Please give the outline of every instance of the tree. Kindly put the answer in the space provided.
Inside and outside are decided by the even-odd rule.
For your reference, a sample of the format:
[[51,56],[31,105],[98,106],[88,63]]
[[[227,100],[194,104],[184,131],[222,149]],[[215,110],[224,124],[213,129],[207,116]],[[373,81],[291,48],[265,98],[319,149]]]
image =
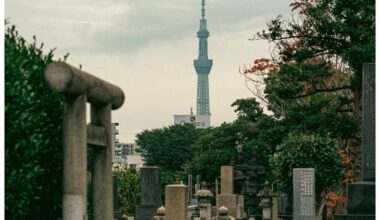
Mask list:
[[57,219],[61,217],[62,184],[62,128],[63,96],[52,92],[44,83],[43,72],[46,66],[52,61],[53,55],[52,49],[48,54],[44,55],[42,50],[43,44],[38,46],[35,38],[33,44],[28,44],[17,32],[15,26],[7,26],[5,33],[5,177],[5,214],[7,219]]
[[186,171],[194,175],[200,175],[201,179],[209,183],[214,183],[216,177],[220,176],[220,166],[226,165],[230,165],[232,160],[236,153],[235,145],[238,138],[237,134],[241,130],[237,124],[233,123],[224,123],[217,127],[206,130],[200,138],[194,143],[194,147],[195,151],[194,159],[186,164]]
[[[294,13],[292,19],[286,19],[280,16],[268,23],[268,28],[257,34],[254,39],[264,39],[274,44],[273,59],[274,65],[270,65],[268,60],[257,59],[252,67],[242,72],[252,79],[257,79],[251,74],[261,76],[259,83],[265,84],[265,98],[271,110],[279,117],[284,115],[288,108],[292,108],[303,105],[316,97],[324,96],[329,99],[327,104],[336,107],[336,114],[354,116],[360,122],[361,116],[362,67],[363,63],[375,61],[375,0],[359,0],[354,2],[341,0],[296,0],[290,5]],[[353,145],[354,169],[355,177],[360,176],[361,158],[360,159],[361,140],[360,135],[357,133],[345,139],[346,143],[340,145]]]
[[137,135],[136,143],[140,146],[140,150],[141,154],[145,159],[146,164],[159,166],[163,171],[179,171],[184,170],[182,166],[193,158],[194,152],[192,145],[198,139],[201,134],[202,130],[196,129],[194,125],[188,124],[182,125],[173,125],[159,129],[145,130]]
[[136,171],[132,169],[128,169],[124,166],[118,164],[113,171],[113,175],[115,175],[117,179],[116,191],[117,195],[118,205],[118,211],[129,216],[133,216],[135,213],[135,206],[140,203],[141,193],[141,181],[140,172],[136,172]]

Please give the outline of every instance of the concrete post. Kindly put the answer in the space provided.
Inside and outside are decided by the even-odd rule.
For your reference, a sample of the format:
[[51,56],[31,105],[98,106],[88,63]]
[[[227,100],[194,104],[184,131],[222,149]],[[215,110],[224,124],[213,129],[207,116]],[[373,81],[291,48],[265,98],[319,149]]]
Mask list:
[[93,190],[93,214],[94,220],[98,220],[113,219],[113,199],[112,168],[111,127],[111,103],[103,107],[91,106],[91,125],[105,127],[106,143],[106,147],[94,147],[93,154]]
[[78,220],[87,219],[87,141],[86,108],[86,94],[78,96],[66,96],[65,108],[64,110],[63,133],[64,144],[63,181],[63,219],[80,219]]
[[187,220],[187,188],[185,185],[181,184],[174,184],[172,185],[167,185],[165,191],[165,199],[166,203],[165,207],[166,209],[165,216],[165,220]]

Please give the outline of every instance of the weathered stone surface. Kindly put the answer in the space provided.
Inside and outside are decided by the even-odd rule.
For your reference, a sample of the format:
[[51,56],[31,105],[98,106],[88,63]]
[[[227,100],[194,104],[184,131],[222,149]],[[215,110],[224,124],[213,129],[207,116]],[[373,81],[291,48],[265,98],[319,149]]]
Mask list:
[[[111,139],[107,139],[107,147],[93,147],[93,169],[92,173],[93,193],[93,219],[96,220],[113,219],[113,190],[112,167],[112,156]],[[91,105],[91,125],[100,126],[105,128],[106,133],[107,137],[111,137],[111,104],[101,107],[96,107],[93,105]]]
[[160,168],[153,166],[145,166],[140,169],[141,175],[141,205],[136,208],[136,220],[151,220],[152,217],[156,215],[156,211],[161,205],[161,183]]
[[315,170],[312,168],[297,168],[293,170],[293,213],[294,219],[301,220],[314,220],[315,216]]
[[74,67],[64,62],[58,62],[56,61],[49,64],[45,70],[44,76],[47,83],[50,88],[54,91],[62,93],[68,95],[73,95],[86,94],[88,102],[95,105],[100,106],[105,105],[109,103],[112,105],[112,109],[117,109],[123,105],[124,99],[124,94],[122,90],[117,86],[109,83],[92,75]]
[[233,173],[234,173],[233,166],[221,166],[221,194],[233,194],[233,190],[234,186],[233,182],[234,178]]
[[150,220],[156,215],[157,209],[159,207],[155,206],[137,206],[135,212],[135,216],[136,220]]
[[349,196],[348,201],[348,209],[347,207],[348,214],[367,214],[365,215],[375,214],[375,183],[373,182],[362,182],[358,183],[355,183],[348,186],[348,192]]
[[160,170],[158,167],[152,166],[146,166],[141,168],[141,206],[158,206],[156,209],[160,206],[161,206],[161,181]]
[[181,184],[172,184],[174,185],[170,185],[166,186],[165,191],[165,199],[166,205],[165,203],[166,213],[165,220],[187,220],[187,188],[185,185]]
[[105,128],[103,127],[91,125],[88,125],[87,128],[87,144],[92,145],[106,147],[107,145],[107,141]]
[[238,198],[236,194],[219,194],[217,197],[216,207],[219,208],[223,206],[225,206],[229,211],[229,215],[235,217],[236,219],[237,211],[237,202]]
[[376,101],[375,94],[375,64],[363,64],[363,94],[362,102],[363,100],[362,132],[363,150],[362,154],[363,158],[362,159],[363,163],[362,172],[362,176],[364,181],[375,181],[375,105]]
[[82,219],[87,217],[87,169],[87,140],[86,111],[86,95],[82,95],[77,97],[66,97],[63,126],[63,153],[64,157],[63,162],[63,219]]

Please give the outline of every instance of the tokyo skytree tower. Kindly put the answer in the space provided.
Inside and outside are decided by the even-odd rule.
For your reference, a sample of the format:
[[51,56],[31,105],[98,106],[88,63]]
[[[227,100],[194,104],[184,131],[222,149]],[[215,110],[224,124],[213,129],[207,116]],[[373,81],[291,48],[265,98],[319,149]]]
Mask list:
[[208,58],[208,44],[207,39],[209,36],[209,32],[207,29],[207,21],[205,18],[205,0],[202,0],[202,6],[200,24],[200,28],[196,35],[199,39],[199,47],[198,58],[194,61],[194,65],[197,75],[198,80],[197,81],[197,106],[196,115],[210,115],[209,98],[209,85],[208,76],[210,72],[211,68],[213,64],[213,60]]

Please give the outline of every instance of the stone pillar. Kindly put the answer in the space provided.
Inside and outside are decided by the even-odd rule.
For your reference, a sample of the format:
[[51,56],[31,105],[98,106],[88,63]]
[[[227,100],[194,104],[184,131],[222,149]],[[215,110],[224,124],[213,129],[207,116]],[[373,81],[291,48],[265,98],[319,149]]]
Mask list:
[[236,219],[243,219],[244,217],[244,196],[240,195],[239,197],[238,195],[238,203],[237,208]]
[[200,214],[200,218],[203,219],[207,220],[211,220],[212,217],[211,212],[212,207],[210,203],[205,203],[207,204],[200,204],[199,206]]
[[297,168],[293,170],[293,219],[298,220],[315,220],[315,172],[314,168]]
[[87,218],[87,141],[86,108],[86,94],[78,96],[66,96],[65,109],[63,125],[63,134],[64,144],[63,149],[64,153],[63,170],[63,219],[67,220],[76,219],[82,220]]
[[279,220],[278,211],[278,197],[273,197],[272,200],[272,220]]
[[175,184],[171,185],[167,185],[165,191],[165,198],[166,206],[165,204],[166,211],[165,220],[187,220],[187,188],[185,185],[181,184]]
[[362,80],[363,78],[362,95],[363,108],[362,115],[362,176],[361,181],[348,185],[348,197],[347,214],[343,215],[336,215],[336,220],[355,219],[375,219],[376,212],[376,208],[375,204],[376,200],[375,196],[376,188],[375,176],[376,172],[375,161],[376,144],[375,135],[375,104],[376,98],[375,87],[376,69],[374,63],[365,63],[363,66]]
[[376,73],[375,72],[375,64],[363,64],[363,88],[362,100],[363,104],[362,125],[362,143],[363,147],[362,154],[362,181],[370,181],[374,182],[375,180],[376,169],[375,162],[375,114],[376,116],[375,105],[376,101],[375,80]]
[[93,186],[93,216],[94,220],[98,220],[113,219],[113,192],[112,169],[112,148],[111,137],[112,133],[111,128],[111,103],[103,107],[100,107],[92,105],[91,108],[91,125],[99,126],[105,128],[106,141],[106,147],[93,147],[93,172],[92,176]]
[[219,183],[217,177],[215,180],[215,195],[217,196],[219,193]]
[[[188,200],[189,204],[191,204],[193,195],[192,186],[192,180],[193,182],[192,177],[192,176],[190,173],[188,176],[188,187],[187,185],[188,189]],[[195,189],[195,193],[196,191],[198,189]]]
[[221,166],[221,194],[233,194],[234,184],[233,182],[234,178],[233,171],[234,173],[233,166]]
[[233,194],[233,190],[234,186],[233,184],[234,178],[233,171],[234,173],[233,166],[221,166],[221,194],[217,195],[216,207],[217,209],[223,206],[225,206],[229,211],[230,215],[236,218],[237,210],[237,195]]
[[140,206],[136,206],[136,220],[150,220],[155,215],[156,211],[161,205],[161,182],[160,169],[155,166],[145,166],[140,169],[141,175],[141,201]]

